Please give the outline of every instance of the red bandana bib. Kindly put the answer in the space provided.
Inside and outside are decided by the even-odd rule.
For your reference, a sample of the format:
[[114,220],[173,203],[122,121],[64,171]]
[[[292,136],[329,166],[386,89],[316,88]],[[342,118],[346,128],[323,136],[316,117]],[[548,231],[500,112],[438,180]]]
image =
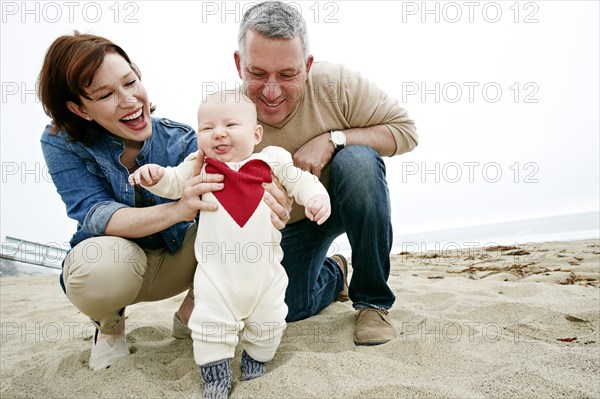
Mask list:
[[268,183],[272,182],[271,171],[269,167],[264,161],[256,159],[251,160],[242,166],[237,172],[228,167],[225,163],[208,158],[205,158],[206,165],[205,170],[207,174],[222,174],[224,177],[224,187],[222,190],[213,192],[218,201],[241,228],[243,227],[255,211],[263,197],[264,191],[262,185],[263,181]]

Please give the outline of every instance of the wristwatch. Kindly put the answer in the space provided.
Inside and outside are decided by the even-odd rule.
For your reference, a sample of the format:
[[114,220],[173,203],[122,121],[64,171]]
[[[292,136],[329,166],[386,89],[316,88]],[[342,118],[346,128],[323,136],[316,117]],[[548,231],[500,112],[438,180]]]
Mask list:
[[330,133],[330,141],[333,145],[336,152],[342,149],[346,146],[346,136],[342,131],[338,130],[332,130]]

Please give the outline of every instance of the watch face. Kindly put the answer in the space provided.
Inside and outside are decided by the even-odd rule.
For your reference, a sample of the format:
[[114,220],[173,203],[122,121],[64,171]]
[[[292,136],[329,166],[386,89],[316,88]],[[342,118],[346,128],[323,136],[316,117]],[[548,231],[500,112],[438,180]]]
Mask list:
[[341,146],[345,145],[345,136],[342,132],[338,131],[333,131],[331,134],[331,138],[334,144],[336,144],[336,146]]

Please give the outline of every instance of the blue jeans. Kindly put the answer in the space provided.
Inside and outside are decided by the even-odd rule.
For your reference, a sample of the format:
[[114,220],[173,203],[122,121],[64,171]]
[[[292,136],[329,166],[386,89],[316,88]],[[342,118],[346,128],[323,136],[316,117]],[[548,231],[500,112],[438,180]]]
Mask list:
[[337,153],[332,161],[329,191],[332,204],[332,215],[321,227],[307,219],[288,225],[282,232],[283,266],[288,274],[289,282],[285,300],[289,309],[287,321],[301,320],[312,316],[333,302],[343,287],[343,276],[335,261],[326,255],[334,239],[345,232],[351,245],[353,274],[349,286],[349,295],[355,308],[370,307],[388,309],[394,304],[395,296],[387,284],[390,268],[389,256],[393,239],[389,193],[386,180],[385,164],[377,152],[367,146],[349,146]]

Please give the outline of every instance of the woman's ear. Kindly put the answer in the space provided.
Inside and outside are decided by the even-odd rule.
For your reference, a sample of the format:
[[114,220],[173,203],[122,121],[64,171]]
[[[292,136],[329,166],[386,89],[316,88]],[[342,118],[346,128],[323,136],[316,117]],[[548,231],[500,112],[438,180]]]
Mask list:
[[81,106],[71,101],[68,101],[66,105],[69,110],[73,113],[79,116],[88,121],[90,121],[93,119],[88,115],[87,111],[84,106]]

